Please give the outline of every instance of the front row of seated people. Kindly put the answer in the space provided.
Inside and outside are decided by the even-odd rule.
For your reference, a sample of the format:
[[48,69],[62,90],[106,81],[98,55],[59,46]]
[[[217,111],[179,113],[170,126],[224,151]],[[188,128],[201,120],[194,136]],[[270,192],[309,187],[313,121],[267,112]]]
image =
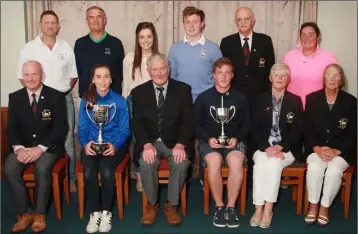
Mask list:
[[[275,64],[271,69],[270,78],[272,89],[258,98],[251,111],[245,95],[229,87],[233,76],[233,66],[229,59],[223,58],[216,61],[213,68],[214,86],[201,94],[192,106],[191,86],[168,78],[169,70],[167,58],[161,54],[154,54],[147,60],[148,70],[151,80],[132,90],[133,110],[132,125],[136,141],[134,149],[148,203],[141,219],[141,225],[154,225],[159,208],[158,199],[158,169],[162,156],[167,159],[170,170],[167,200],[163,208],[168,224],[179,225],[182,219],[177,211],[181,189],[186,180],[195,138],[199,139],[198,150],[203,163],[208,168],[210,189],[216,204],[213,224],[218,227],[236,227],[240,224],[235,205],[241,186],[243,174],[243,165],[246,159],[246,136],[250,130],[255,140],[257,150],[252,157],[255,163],[253,170],[253,200],[255,211],[250,221],[250,226],[270,227],[273,215],[273,206],[277,199],[282,170],[297,160],[302,160],[307,157],[307,181],[309,209],[304,222],[325,225],[329,224],[329,209],[340,188],[343,174],[349,165],[354,165],[356,161],[357,139],[357,99],[343,90],[345,78],[342,68],[336,64],[327,65],[322,81],[325,88],[308,95],[304,113],[300,98],[285,90],[290,80],[290,71],[285,64]],[[46,227],[45,213],[51,191],[51,170],[59,158],[65,154],[64,144],[67,128],[65,98],[61,93],[42,84],[43,73],[40,63],[28,60],[23,66],[25,88],[9,95],[7,134],[10,148],[5,164],[5,175],[16,204],[18,221],[12,228],[11,232],[22,232],[31,226],[33,232],[43,232]],[[112,211],[115,189],[114,170],[125,156],[127,139],[130,133],[128,108],[125,99],[110,89],[111,75],[107,65],[96,65],[92,72],[92,82],[80,106],[78,125],[78,134],[82,149],[81,159],[84,172],[86,193],[92,212],[86,229],[87,233],[110,231],[112,226]],[[91,120],[94,116],[90,104],[116,104],[116,109],[109,109],[109,116],[114,118],[103,126],[103,141],[109,143],[107,149],[98,156],[91,146],[98,138],[98,125]],[[221,127],[210,114],[214,106],[216,110],[222,105],[229,108],[235,106],[235,113],[230,121],[225,124],[224,131],[228,138],[227,145],[221,146],[217,139],[221,132]],[[34,163],[35,181],[35,201],[33,207],[29,203],[26,187],[21,177],[24,170]],[[224,204],[221,171],[222,163],[229,167],[228,188],[228,204]],[[98,185],[97,176],[98,170],[101,174],[101,189]],[[302,138],[305,144],[305,154],[302,153]]]

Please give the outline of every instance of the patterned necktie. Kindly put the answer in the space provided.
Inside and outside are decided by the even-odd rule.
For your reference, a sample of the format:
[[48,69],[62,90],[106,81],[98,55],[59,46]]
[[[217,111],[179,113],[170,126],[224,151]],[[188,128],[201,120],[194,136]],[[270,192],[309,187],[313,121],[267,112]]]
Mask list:
[[33,94],[31,95],[33,99],[32,100],[31,107],[34,118],[36,115],[37,106],[36,95],[35,93],[31,93]]
[[156,88],[159,92],[158,101],[157,111],[158,115],[157,124],[158,122],[158,129],[160,136],[162,136],[163,124],[162,125],[163,121],[164,101],[164,97],[163,93],[164,89],[163,87],[158,87]]
[[245,40],[243,47],[244,57],[245,61],[245,65],[248,66],[249,64],[250,54],[250,50],[248,42],[249,38],[244,38],[244,42]]

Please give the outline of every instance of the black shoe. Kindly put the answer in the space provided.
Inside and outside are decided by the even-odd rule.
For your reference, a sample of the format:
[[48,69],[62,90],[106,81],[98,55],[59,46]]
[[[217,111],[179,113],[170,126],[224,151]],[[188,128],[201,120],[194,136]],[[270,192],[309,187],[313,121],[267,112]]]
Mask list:
[[214,226],[219,227],[226,227],[225,210],[224,206],[219,206],[221,207],[216,207],[216,210],[214,215],[213,222]]
[[227,224],[227,227],[231,228],[235,228],[239,227],[240,223],[240,221],[238,217],[236,209],[232,207],[227,207],[225,211],[225,216]]

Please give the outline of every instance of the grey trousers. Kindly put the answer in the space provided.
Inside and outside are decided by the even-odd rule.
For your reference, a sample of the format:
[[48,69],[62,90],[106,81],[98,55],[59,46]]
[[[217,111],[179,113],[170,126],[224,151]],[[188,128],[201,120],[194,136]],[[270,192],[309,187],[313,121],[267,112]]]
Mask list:
[[187,172],[190,162],[186,151],[186,158],[183,162],[179,163],[175,163],[172,153],[172,149],[167,148],[162,141],[157,141],[152,144],[156,148],[157,154],[155,161],[151,165],[145,162],[142,157],[143,152],[141,153],[139,161],[140,167],[139,166],[140,174],[143,186],[145,192],[149,203],[153,205],[158,202],[158,171],[160,163],[160,159],[163,157],[167,158],[170,170],[170,174],[168,184],[168,201],[173,205],[178,205],[181,190],[185,182],[187,176]]
[[5,160],[5,167],[4,171],[6,180],[10,188],[11,194],[14,200],[18,214],[30,213],[34,212],[44,214],[46,211],[52,186],[52,169],[55,164],[61,156],[45,152],[40,156],[38,160],[34,162],[35,189],[34,200],[34,210],[31,208],[29,200],[28,191],[22,178],[23,172],[32,164],[24,164],[18,161],[16,153],[10,153]]

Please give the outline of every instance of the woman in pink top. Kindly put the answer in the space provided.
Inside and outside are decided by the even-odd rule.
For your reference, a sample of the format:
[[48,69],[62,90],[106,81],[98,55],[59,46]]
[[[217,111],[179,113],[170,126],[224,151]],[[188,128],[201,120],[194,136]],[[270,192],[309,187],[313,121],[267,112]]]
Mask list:
[[320,30],[315,22],[306,22],[301,25],[300,32],[300,43],[297,45],[297,49],[292,50],[287,53],[283,61],[290,68],[291,80],[288,86],[287,90],[301,97],[304,108],[305,106],[305,98],[307,94],[319,90],[323,88],[322,80],[323,72],[327,65],[338,62],[335,56],[319,47],[321,36]]

